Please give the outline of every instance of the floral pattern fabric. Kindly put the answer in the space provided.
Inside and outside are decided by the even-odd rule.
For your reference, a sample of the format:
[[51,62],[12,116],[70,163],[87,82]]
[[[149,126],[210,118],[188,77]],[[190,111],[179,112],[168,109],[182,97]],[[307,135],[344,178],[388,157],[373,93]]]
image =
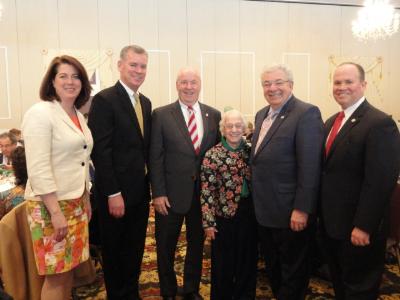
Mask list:
[[24,200],[24,196],[25,190],[23,186],[19,185],[11,189],[11,190],[4,200],[2,200],[4,205],[5,211],[4,215],[5,214],[6,214],[19,204],[23,202]]
[[66,218],[68,225],[68,231],[67,235],[62,241],[58,242],[53,239],[54,229],[51,222],[51,217],[47,209],[42,201],[27,201],[28,218],[32,239],[36,263],[39,275],[48,275],[66,272],[72,269],[89,258],[89,246],[88,217],[85,208],[84,199],[86,192],[81,198],[70,200],[65,200],[59,201],[60,208]]
[[250,168],[248,163],[250,152],[250,147],[244,143],[243,147],[235,151],[229,150],[221,142],[207,151],[203,160],[200,177],[201,181],[201,193],[200,197],[202,208],[203,228],[216,227],[215,216],[227,218],[232,218],[235,214],[239,204],[241,197],[244,180],[248,183],[250,182]]

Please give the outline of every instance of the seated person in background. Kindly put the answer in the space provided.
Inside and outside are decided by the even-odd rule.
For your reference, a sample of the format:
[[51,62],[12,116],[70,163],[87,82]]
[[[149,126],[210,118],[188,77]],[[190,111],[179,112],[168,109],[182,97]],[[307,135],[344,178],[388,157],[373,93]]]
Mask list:
[[248,164],[250,153],[250,147],[242,137],[245,129],[245,122],[241,113],[236,110],[230,110],[225,113],[220,123],[220,129],[222,136],[221,142],[206,152],[201,168],[201,198],[203,226],[207,238],[212,239],[211,254],[211,300],[234,299],[255,299],[256,281],[257,247],[256,241],[257,235],[257,226],[249,187],[250,179],[250,168]]
[[12,161],[11,156],[12,151],[17,147],[17,142],[18,142],[16,137],[8,132],[3,132],[5,133],[0,134],[0,149],[2,153],[0,157],[0,164],[2,164],[11,168]]
[[17,140],[18,144],[18,146],[23,146],[22,134],[21,130],[16,128],[13,128],[9,130],[9,133],[15,136]]
[[254,128],[253,123],[249,121],[248,123],[247,121],[247,125],[244,132],[244,135],[247,142],[251,142],[252,137],[253,137]]
[[[25,187],[27,180],[27,172],[26,165],[25,150],[23,147],[19,146],[12,152],[11,157],[13,164],[13,168],[15,179],[15,186],[5,198],[0,205],[4,205],[5,209],[5,215],[24,200]],[[2,217],[0,215],[0,220]]]

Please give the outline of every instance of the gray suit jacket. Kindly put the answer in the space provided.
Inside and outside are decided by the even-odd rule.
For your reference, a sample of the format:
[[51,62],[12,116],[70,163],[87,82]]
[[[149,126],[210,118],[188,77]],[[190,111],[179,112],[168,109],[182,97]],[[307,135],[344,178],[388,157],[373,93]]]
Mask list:
[[167,196],[173,212],[184,214],[189,210],[193,197],[194,190],[199,188],[199,175],[200,165],[206,151],[217,143],[220,139],[219,128],[219,122],[221,118],[220,112],[209,106],[199,103],[203,120],[204,133],[200,148],[200,154],[196,155],[180,106],[179,101],[173,103],[154,110],[152,118],[152,130],[150,150],[150,175],[152,191],[152,197]]
[[[290,216],[294,208],[310,214],[315,212],[318,193],[323,137],[323,124],[320,112],[317,107],[299,100],[292,96],[284,106],[272,125],[256,154],[253,146],[251,154],[252,182],[254,204],[258,223],[264,226],[276,228],[288,228],[290,224]],[[256,144],[262,123],[268,112],[269,105],[259,111],[256,115],[255,124],[255,130],[252,143]]]

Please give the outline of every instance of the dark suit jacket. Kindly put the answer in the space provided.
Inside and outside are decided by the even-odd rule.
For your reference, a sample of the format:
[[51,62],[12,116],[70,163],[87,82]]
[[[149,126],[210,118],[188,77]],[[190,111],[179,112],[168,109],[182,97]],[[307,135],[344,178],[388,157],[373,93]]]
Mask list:
[[[265,137],[256,154],[254,152],[254,148],[252,146],[251,159],[253,197],[257,221],[263,226],[277,228],[288,228],[290,224],[290,216],[294,208],[310,214],[315,212],[318,193],[323,135],[323,124],[320,112],[317,107],[299,100],[292,96],[283,107]],[[252,144],[256,146],[262,123],[268,112],[269,105],[256,113],[255,128]]]
[[94,96],[90,112],[88,125],[92,132],[94,143],[94,147],[92,153],[92,158],[95,168],[95,183],[97,191],[104,197],[121,192],[125,201],[125,205],[135,205],[142,201],[149,201],[149,184],[145,174],[145,164],[147,161],[150,141],[151,125],[151,104],[150,100],[141,94],[139,98],[142,107],[144,127],[144,137],[142,136],[137,118],[129,96],[123,86],[118,81],[114,86],[104,90]]
[[[400,162],[400,139],[398,129],[394,121],[389,116],[375,108],[365,100],[356,110],[343,126],[332,144],[328,157],[324,158],[321,186],[321,213],[324,228],[330,237],[338,239],[350,239],[352,228],[357,227],[373,235],[387,232],[388,226],[388,220],[387,216],[390,197],[394,189],[399,172]],[[325,140],[328,135],[334,122],[336,114],[326,121],[325,128]]]
[[221,118],[220,112],[209,106],[199,102],[203,121],[204,133],[200,148],[200,154],[196,155],[180,106],[179,101],[173,103],[154,110],[152,118],[152,131],[150,155],[150,163],[152,191],[152,197],[167,196],[173,212],[184,214],[189,210],[193,197],[195,186],[198,188],[198,184],[200,165],[205,152],[219,141],[220,137],[219,130],[219,122]]

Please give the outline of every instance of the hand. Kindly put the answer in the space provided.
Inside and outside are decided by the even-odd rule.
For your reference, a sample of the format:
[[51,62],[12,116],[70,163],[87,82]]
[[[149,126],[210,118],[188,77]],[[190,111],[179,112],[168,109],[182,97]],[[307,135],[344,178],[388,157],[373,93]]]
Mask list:
[[125,212],[125,209],[124,200],[121,194],[119,194],[117,195],[112,197],[108,197],[108,206],[110,215],[116,218],[120,218],[124,216]]
[[212,239],[210,240],[215,240],[216,234],[218,232],[216,228],[214,227],[209,227],[204,229],[206,237],[207,238]]
[[305,229],[307,225],[308,215],[308,214],[299,210],[295,209],[294,209],[291,214],[290,227],[293,231],[301,231]]
[[168,215],[168,208],[170,208],[171,207],[169,201],[168,202],[168,197],[164,196],[160,196],[153,199],[153,204],[156,211],[162,215]]
[[55,240],[58,242],[62,241],[66,236],[68,232],[68,227],[66,219],[61,210],[60,210],[51,214],[51,221],[54,229],[53,238]]
[[356,227],[355,227],[352,232],[351,235],[351,243],[355,246],[366,246],[370,244],[370,237],[369,233],[366,232]]

